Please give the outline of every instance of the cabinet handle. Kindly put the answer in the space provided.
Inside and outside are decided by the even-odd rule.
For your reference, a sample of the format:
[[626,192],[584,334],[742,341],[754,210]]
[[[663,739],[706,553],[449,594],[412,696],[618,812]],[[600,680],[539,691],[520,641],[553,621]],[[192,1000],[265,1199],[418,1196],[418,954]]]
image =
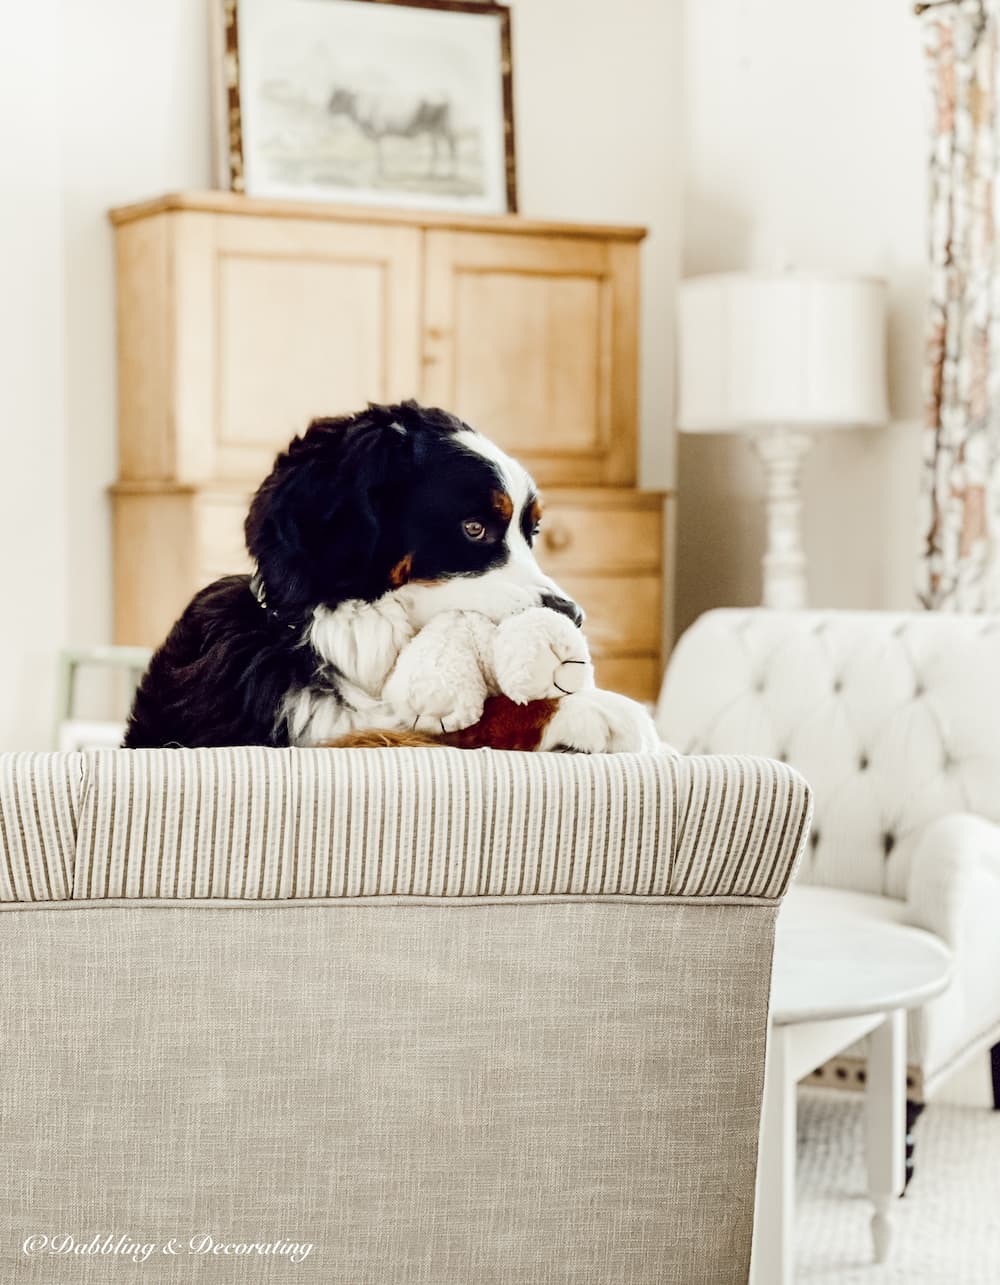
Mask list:
[[543,541],[546,549],[552,552],[558,552],[567,549],[572,541],[572,533],[566,526],[557,524],[543,529]]
[[444,327],[430,325],[426,329],[426,334],[429,339],[437,341],[450,338],[450,331]]

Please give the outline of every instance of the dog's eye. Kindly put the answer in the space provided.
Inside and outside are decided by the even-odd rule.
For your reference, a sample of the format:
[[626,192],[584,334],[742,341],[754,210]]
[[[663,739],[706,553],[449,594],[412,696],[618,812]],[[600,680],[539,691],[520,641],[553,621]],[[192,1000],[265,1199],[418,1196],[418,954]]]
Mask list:
[[483,541],[487,538],[487,529],[484,523],[478,520],[470,519],[462,522],[462,528],[464,533],[468,539],[478,542]]

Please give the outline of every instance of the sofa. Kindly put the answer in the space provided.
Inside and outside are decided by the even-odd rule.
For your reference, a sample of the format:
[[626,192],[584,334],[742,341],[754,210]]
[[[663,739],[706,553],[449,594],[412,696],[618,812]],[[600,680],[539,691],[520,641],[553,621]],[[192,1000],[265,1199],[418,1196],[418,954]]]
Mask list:
[[[880,919],[914,925],[937,934],[954,954],[954,979],[947,992],[910,1015],[907,1096],[921,1105],[964,1060],[992,1049],[995,1105],[1000,1101],[1000,838],[1000,618],[959,614],[727,609],[705,614],[680,638],[665,675],[657,712],[659,731],[682,751],[700,754],[741,753],[774,756],[801,771],[815,791],[815,819],[796,883],[824,889],[813,913],[835,906]],[[821,1069],[812,1079],[836,1088],[863,1084],[865,1048],[859,1044]],[[795,887],[791,898],[808,896]]]
[[104,1285],[135,1273],[158,1282],[318,1281],[325,1285],[585,1285],[733,1285],[747,1280],[775,918],[809,827],[810,788],[786,765],[753,758],[495,753],[446,749],[278,750],[244,749],[0,755],[0,966],[4,980],[0,1105],[0,1280],[44,1285]]

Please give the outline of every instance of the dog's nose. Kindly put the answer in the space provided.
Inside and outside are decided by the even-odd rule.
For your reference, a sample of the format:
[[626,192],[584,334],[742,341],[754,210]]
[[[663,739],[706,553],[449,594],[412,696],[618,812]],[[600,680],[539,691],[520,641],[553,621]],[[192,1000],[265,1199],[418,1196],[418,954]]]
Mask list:
[[584,620],[584,613],[580,606],[574,601],[565,597],[554,594],[542,594],[541,605],[565,615],[570,618],[577,627],[581,627]]

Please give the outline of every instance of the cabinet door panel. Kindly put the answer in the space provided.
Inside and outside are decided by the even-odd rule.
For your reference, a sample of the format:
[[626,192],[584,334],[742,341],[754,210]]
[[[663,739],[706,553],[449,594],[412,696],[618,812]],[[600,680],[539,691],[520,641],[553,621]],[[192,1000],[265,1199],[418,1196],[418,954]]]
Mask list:
[[659,572],[662,559],[662,518],[660,509],[649,507],[610,507],[606,505],[566,502],[558,497],[558,492],[546,492],[544,496],[544,513],[540,536],[536,546],[538,559],[548,574],[558,581],[562,575],[612,568],[616,574],[635,572]]
[[455,279],[455,326],[452,338],[453,404],[462,408],[463,416],[497,440],[512,454],[526,456],[539,452],[541,428],[562,454],[599,457],[606,450],[606,417],[602,412],[599,372],[600,339],[607,308],[607,290],[600,280],[580,277],[555,278],[509,272],[465,272]]
[[222,453],[265,446],[271,452],[319,415],[355,410],[386,395],[381,369],[385,351],[384,266],[376,264],[310,260],[290,263],[252,256],[222,255],[219,261],[219,446]]
[[635,469],[635,270],[638,250],[632,245],[565,237],[506,236],[432,230],[426,234],[424,379],[424,398],[453,410],[527,463],[541,484],[630,483]]
[[358,410],[368,401],[390,401],[415,395],[419,385],[419,233],[416,229],[228,216],[191,215],[177,234],[184,244],[178,258],[178,475],[183,481],[264,477],[279,450],[314,417]]

